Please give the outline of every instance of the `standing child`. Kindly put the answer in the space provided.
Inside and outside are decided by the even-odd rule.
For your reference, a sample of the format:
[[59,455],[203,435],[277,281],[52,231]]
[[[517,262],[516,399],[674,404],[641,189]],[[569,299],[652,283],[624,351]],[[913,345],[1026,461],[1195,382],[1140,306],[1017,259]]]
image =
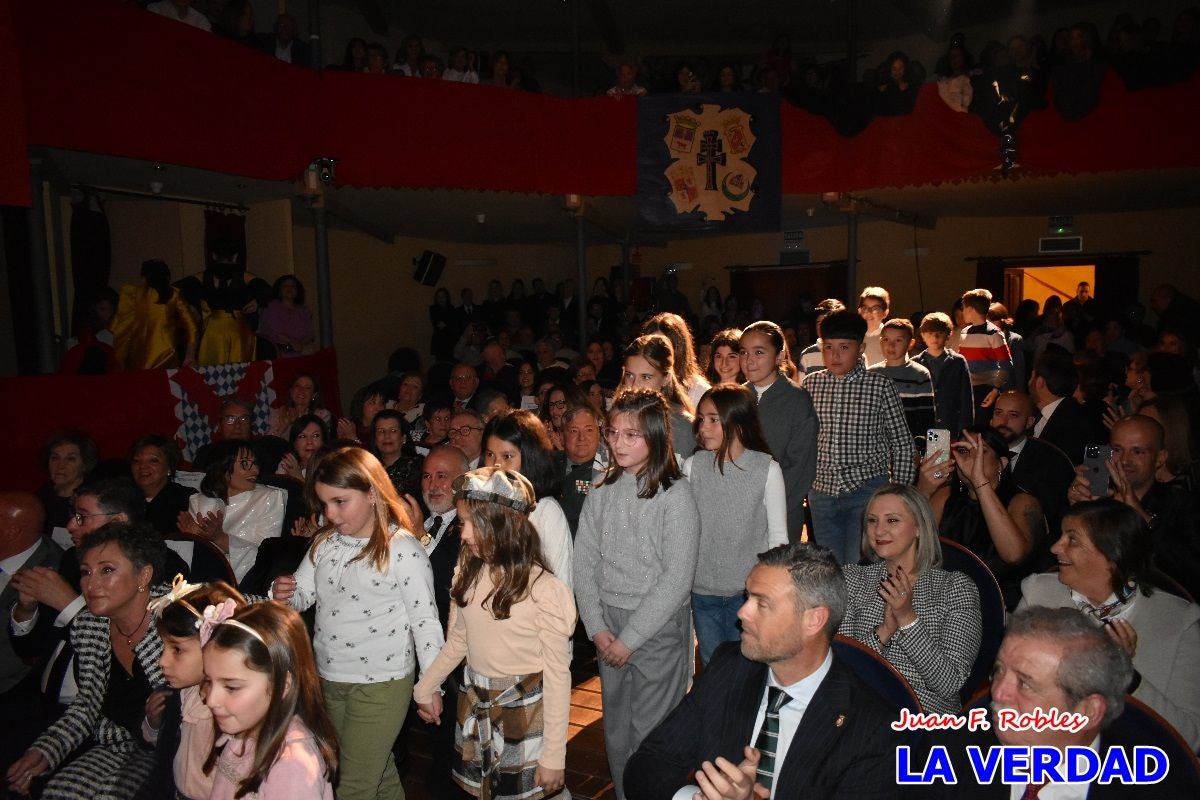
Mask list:
[[781,370],[788,353],[782,330],[775,322],[757,321],[743,330],[739,343],[743,371],[747,379],[746,387],[755,393],[759,420],[765,439],[782,470],[786,489],[788,538],[793,543],[800,541],[805,522],[804,500],[813,483],[816,472],[817,419],[809,393],[790,382]]
[[414,677],[413,640],[422,670],[429,668],[444,640],[437,614],[430,561],[414,532],[422,529],[395,491],[379,460],[363,449],[348,446],[323,457],[312,472],[313,488],[328,524],[315,535],[308,554],[295,575],[278,578],[272,586],[273,598],[301,611],[317,604],[313,639],[326,707],[341,743],[341,767],[338,786],[339,800],[405,797],[391,751],[410,702]]
[[[571,690],[569,643],[576,621],[574,598],[565,583],[551,573],[542,557],[538,534],[527,516],[536,503],[531,482],[517,472],[493,466],[481,468],[458,477],[453,485],[463,547],[452,590],[452,617],[446,645],[413,691],[422,719],[434,724],[439,722],[443,700],[437,689],[465,656],[464,681],[458,707],[456,742],[462,758],[454,770],[455,781],[474,796],[496,800],[553,796],[563,788]],[[505,742],[501,753],[493,749],[498,738]],[[481,715],[490,719],[490,724],[479,724]]]
[[913,327],[910,320],[895,318],[884,323],[880,337],[880,347],[884,360],[869,367],[871,371],[880,373],[893,381],[901,400],[906,420],[911,435],[924,437],[935,422],[935,397],[931,374],[926,368],[908,357],[908,351],[913,339]]
[[624,372],[621,389],[650,389],[658,392],[667,400],[674,453],[681,458],[689,457],[695,449],[695,440],[692,431],[694,405],[675,376],[674,369],[675,353],[670,340],[661,333],[642,335],[629,344],[624,353]]
[[333,800],[332,778],[338,767],[336,735],[323,707],[313,653],[304,622],[294,610],[272,602],[257,603],[235,611],[235,603],[229,599],[219,607],[207,607],[201,633],[206,690],[205,701],[221,734],[214,744],[203,767],[214,781],[210,800],[233,800],[245,797],[260,800]]
[[189,584],[178,574],[169,593],[151,601],[149,605],[164,645],[160,661],[164,679],[174,692],[154,692],[148,701],[143,737],[157,745],[154,770],[138,792],[137,800],[175,800],[180,796],[194,800],[206,800],[211,794],[214,777],[202,769],[214,743],[214,717],[201,696],[201,685],[205,678],[201,639],[204,609],[222,606],[228,599],[238,608],[246,603],[238,591],[221,580],[210,584]]
[[588,634],[596,646],[601,679],[607,758],[618,798],[624,799],[621,778],[628,757],[684,696],[690,677],[693,648],[689,601],[695,574],[699,536],[699,515],[690,486],[683,478],[672,452],[672,434],[666,401],[658,391],[630,389],[615,397],[606,434],[612,459],[606,478],[585,499],[575,543],[573,574],[578,607]]
[[845,310],[829,314],[819,326],[826,369],[806,376],[805,387],[810,393],[820,423],[817,441],[817,475],[809,499],[816,541],[830,548],[842,564],[859,562],[862,514],[871,495],[886,482],[911,483],[916,473],[912,440],[897,391],[891,380],[866,368],[862,356],[868,323],[856,312]]
[[933,382],[937,427],[948,429],[953,437],[958,437],[962,429],[974,424],[974,407],[969,369],[966,360],[946,344],[953,330],[953,323],[949,316],[942,312],[932,312],[923,317],[920,324],[920,331],[926,349],[914,357],[914,361],[930,371]]
[[683,465],[700,512],[700,537],[699,556],[692,591],[692,607],[702,663],[706,665],[719,644],[740,639],[737,613],[745,599],[745,578],[756,562],[756,554],[788,542],[784,477],[763,436],[751,391],[741,386],[721,383],[709,390],[700,401],[696,423],[697,442],[701,448]]
[[961,330],[957,346],[958,351],[966,359],[971,378],[976,419],[986,421],[991,415],[990,409],[1001,391],[1013,388],[1013,361],[1010,349],[1002,331],[986,318],[992,301],[992,294],[988,289],[976,288],[962,295],[963,317],[967,326]]

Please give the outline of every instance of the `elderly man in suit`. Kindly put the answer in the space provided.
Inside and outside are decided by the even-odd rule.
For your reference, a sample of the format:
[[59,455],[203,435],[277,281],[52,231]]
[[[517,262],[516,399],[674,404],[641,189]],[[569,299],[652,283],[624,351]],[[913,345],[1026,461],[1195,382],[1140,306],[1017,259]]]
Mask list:
[[[32,493],[8,491],[0,493],[0,608],[8,609],[18,601],[18,591],[11,579],[20,570],[43,567],[53,571],[62,556],[62,551],[56,544],[41,536],[44,514],[40,501]],[[6,732],[0,750],[0,764],[8,764],[21,754],[43,726],[37,682],[38,671],[14,652],[6,624],[0,640],[0,723]]]
[[1150,785],[1133,785],[1116,779],[1110,783],[1006,784],[999,779],[981,784],[970,764],[967,746],[978,746],[986,755],[988,748],[1002,744],[1011,746],[1092,747],[1103,759],[1112,747],[1124,748],[1131,764],[1135,761],[1133,746],[1148,744],[1146,731],[1138,729],[1131,718],[1123,715],[1126,691],[1135,672],[1127,652],[1107,633],[1074,608],[1031,607],[1014,614],[996,660],[990,696],[995,723],[1002,711],[1023,714],[1039,709],[1081,714],[1086,721],[1077,730],[1021,730],[992,723],[988,730],[951,730],[932,734],[923,749],[912,755],[913,768],[920,771],[934,748],[944,748],[958,781],[952,785],[939,780],[905,790],[905,798],[978,800],[1046,797],[1097,800],[1109,798],[1184,800],[1200,796],[1195,770],[1182,763],[1172,763],[1163,781]]
[[[736,798],[832,798],[840,796],[886,798],[898,795],[894,780],[896,735],[888,725],[897,715],[834,655],[829,645],[845,611],[846,587],[837,560],[827,547],[789,543],[762,553],[747,579],[747,601],[738,613],[743,627],[740,646],[723,644],[682,702],[644,741],[628,762],[623,785],[629,800],[660,800]],[[697,785],[685,785],[693,769]]]

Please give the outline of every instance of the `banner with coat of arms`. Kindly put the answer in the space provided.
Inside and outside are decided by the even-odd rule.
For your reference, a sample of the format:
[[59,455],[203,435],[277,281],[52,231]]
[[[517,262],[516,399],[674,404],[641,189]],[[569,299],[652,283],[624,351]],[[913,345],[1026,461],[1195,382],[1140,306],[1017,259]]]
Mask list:
[[641,225],[650,229],[768,231],[780,228],[781,182],[779,99],[775,95],[743,93],[707,93],[645,97],[638,100],[638,206]]

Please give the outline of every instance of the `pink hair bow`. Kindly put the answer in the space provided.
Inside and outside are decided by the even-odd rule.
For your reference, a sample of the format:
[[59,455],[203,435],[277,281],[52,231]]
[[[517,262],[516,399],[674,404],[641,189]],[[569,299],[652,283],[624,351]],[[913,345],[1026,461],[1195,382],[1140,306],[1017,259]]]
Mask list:
[[209,605],[204,609],[199,626],[199,637],[202,648],[212,636],[216,626],[231,618],[237,610],[237,605],[233,599],[227,599],[219,605]]

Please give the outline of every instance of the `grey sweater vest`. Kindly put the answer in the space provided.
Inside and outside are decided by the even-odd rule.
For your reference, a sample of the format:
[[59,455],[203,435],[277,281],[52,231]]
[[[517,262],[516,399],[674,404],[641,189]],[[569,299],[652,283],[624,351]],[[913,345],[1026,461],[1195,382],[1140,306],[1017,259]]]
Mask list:
[[723,474],[715,466],[715,452],[699,450],[693,456],[689,481],[700,512],[700,549],[693,589],[694,593],[728,597],[744,592],[746,576],[757,562],[757,554],[767,549],[768,537],[767,518],[764,498],[770,455],[747,449],[736,463],[726,460]]

